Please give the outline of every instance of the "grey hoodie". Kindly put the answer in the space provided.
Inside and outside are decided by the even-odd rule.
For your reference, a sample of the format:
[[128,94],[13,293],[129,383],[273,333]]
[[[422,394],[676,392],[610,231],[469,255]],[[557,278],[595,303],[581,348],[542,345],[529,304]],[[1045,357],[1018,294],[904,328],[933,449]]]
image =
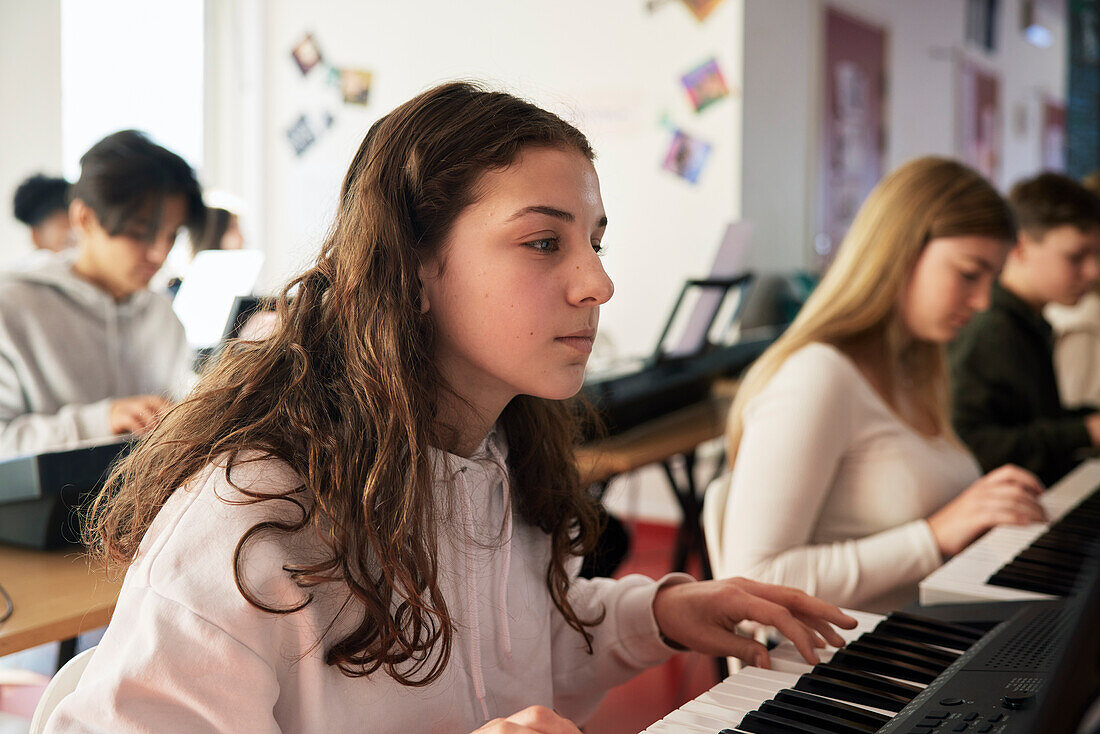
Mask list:
[[0,458],[66,447],[78,442],[110,437],[109,408],[114,399],[141,394],[159,394],[173,399],[181,397],[189,381],[192,356],[183,329],[167,298],[143,289],[119,304],[106,292],[73,274],[74,250],[59,254],[38,252],[16,268],[0,274]]

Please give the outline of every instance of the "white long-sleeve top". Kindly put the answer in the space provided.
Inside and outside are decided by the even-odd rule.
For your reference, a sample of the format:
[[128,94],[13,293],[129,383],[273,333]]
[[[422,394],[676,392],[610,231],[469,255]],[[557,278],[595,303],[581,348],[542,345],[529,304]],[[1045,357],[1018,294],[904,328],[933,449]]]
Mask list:
[[1044,310],[1044,315],[1050,323],[1055,333],[1053,356],[1058,388],[1063,404],[1072,407],[1084,405],[1100,406],[1100,294],[1089,292],[1074,307],[1054,303],[1048,304]]
[[[591,714],[607,689],[666,659],[674,652],[661,641],[651,605],[659,583],[643,577],[574,581],[569,598],[582,619],[606,609],[606,620],[595,628],[595,655],[587,654],[581,635],[567,626],[551,600],[545,581],[550,536],[521,521],[512,524],[507,480],[491,458],[502,460],[503,447],[486,441],[481,450],[492,454],[470,460],[443,454],[435,455],[443,532],[439,540],[440,587],[455,624],[451,657],[441,677],[426,687],[404,687],[380,671],[368,677],[350,678],[324,662],[325,648],[358,621],[358,606],[350,604],[321,645],[316,644],[348,595],[332,583],[313,588],[314,601],[299,612],[282,616],[262,612],[248,603],[234,586],[232,551],[245,531],[262,520],[295,515],[289,503],[229,504],[242,495],[227,483],[224,468],[215,466],[171,496],[149,530],[126,576],[113,619],[76,689],[58,705],[46,728],[50,734],[187,732],[212,733],[416,732],[466,734],[493,718],[539,703],[580,721]],[[292,583],[283,566],[315,554],[309,542],[265,534],[246,550],[243,577],[270,605],[282,607],[299,603],[305,592]],[[232,481],[252,491],[280,492],[301,484],[285,464],[269,459],[234,468]],[[660,583],[675,583],[688,578],[676,575]]]
[[845,355],[831,346],[813,342],[790,356],[760,393],[745,406],[744,429],[733,470],[723,527],[722,573],[792,586],[842,607],[889,612],[915,599],[916,583],[943,562],[926,518],[981,476],[978,464],[961,445],[945,437],[926,438],[897,416]]

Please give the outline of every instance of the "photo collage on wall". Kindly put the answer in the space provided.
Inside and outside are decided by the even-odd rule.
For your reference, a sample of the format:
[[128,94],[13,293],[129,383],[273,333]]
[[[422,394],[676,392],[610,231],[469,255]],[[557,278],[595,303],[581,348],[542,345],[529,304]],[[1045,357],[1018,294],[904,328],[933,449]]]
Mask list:
[[[675,175],[690,184],[698,183],[712,152],[712,143],[689,132],[686,125],[676,124],[666,112],[659,123],[669,131],[670,139],[661,164],[662,169]],[[679,84],[687,98],[696,116],[731,96],[732,92],[722,72],[716,57],[712,56],[680,75]],[[687,8],[698,22],[705,22],[723,0],[680,0],[680,4]],[[651,11],[661,3],[650,2],[646,5]]]
[[[319,45],[312,33],[305,33],[291,50],[290,55],[298,70],[303,83],[323,86],[335,91],[336,98],[344,104],[362,107],[368,105],[373,81],[373,73],[368,70],[346,67],[338,67],[327,63]],[[304,155],[323,134],[336,123],[336,113],[332,110],[339,105],[335,104],[300,112],[286,128],[286,137],[291,150],[298,156]]]

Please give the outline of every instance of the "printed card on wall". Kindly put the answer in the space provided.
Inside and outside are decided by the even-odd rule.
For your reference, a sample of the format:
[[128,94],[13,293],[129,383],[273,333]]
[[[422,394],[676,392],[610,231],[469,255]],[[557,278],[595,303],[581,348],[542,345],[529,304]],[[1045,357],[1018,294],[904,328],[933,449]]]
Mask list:
[[302,75],[306,75],[319,63],[323,60],[321,52],[316,42],[311,34],[307,33],[292,50],[291,54],[299,69]]
[[693,184],[697,182],[711,152],[711,144],[700,139],[689,136],[681,130],[674,130],[672,140],[664,160],[663,169],[673,173]]
[[372,81],[372,72],[363,70],[346,68],[340,70],[340,88],[345,104],[367,105]]
[[300,156],[316,141],[316,137],[305,115],[301,114],[297,119],[287,130],[286,134],[289,142],[296,155]]
[[287,128],[287,138],[296,156],[301,156],[317,141],[319,137],[335,123],[335,116],[328,109],[321,109],[314,112],[300,114],[296,120]]
[[713,57],[688,72],[681,77],[681,82],[689,97],[697,113],[701,111],[712,104],[729,96],[730,91],[716,61]]

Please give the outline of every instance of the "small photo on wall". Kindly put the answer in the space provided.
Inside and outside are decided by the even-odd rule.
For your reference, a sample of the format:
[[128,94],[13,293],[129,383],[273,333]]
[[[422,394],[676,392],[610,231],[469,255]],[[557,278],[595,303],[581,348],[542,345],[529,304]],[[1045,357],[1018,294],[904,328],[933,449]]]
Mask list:
[[340,74],[340,87],[344,102],[348,104],[364,105],[368,104],[372,80],[372,72],[363,70],[351,69],[341,69]]
[[684,4],[700,22],[705,21],[710,14],[724,1],[722,0],[681,0]]
[[693,184],[697,183],[699,177],[711,152],[711,144],[700,139],[689,136],[681,130],[675,130],[662,167]]
[[729,96],[730,91],[721,72],[716,59],[711,58],[682,76],[681,81],[697,113],[701,111],[712,104]]
[[299,69],[303,75],[308,74],[316,65],[322,61],[322,54],[312,34],[306,34],[298,44],[293,49],[291,54]]

